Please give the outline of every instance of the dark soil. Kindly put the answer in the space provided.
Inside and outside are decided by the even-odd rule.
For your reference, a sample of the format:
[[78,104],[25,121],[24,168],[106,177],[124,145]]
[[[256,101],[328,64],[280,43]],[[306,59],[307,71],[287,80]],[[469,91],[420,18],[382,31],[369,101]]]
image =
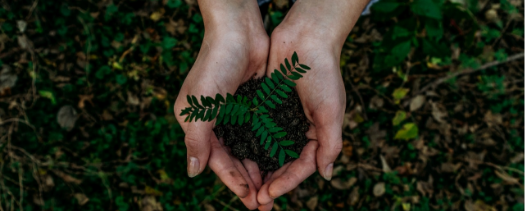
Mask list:
[[[260,145],[260,137],[256,137],[256,131],[251,131],[251,122],[240,126],[230,124],[217,126],[214,130],[217,136],[224,138],[224,144],[230,148],[232,155],[241,160],[247,158],[256,162],[261,171],[272,171],[276,170],[280,167],[278,163],[278,154],[270,158],[271,147],[267,150],[264,149],[264,145]],[[292,140],[296,142],[292,145],[283,148],[294,151],[300,155],[301,151],[308,141],[305,134],[309,127],[299,98],[295,90],[292,92],[287,92],[288,98],[283,100],[282,104],[276,104],[276,109],[272,109],[268,108],[270,116],[278,126],[283,128],[287,135],[279,140]],[[262,79],[255,79],[242,84],[238,89],[234,96],[238,95],[247,96],[249,100],[257,97],[256,90],[261,88]],[[285,163],[296,159],[286,155]]]

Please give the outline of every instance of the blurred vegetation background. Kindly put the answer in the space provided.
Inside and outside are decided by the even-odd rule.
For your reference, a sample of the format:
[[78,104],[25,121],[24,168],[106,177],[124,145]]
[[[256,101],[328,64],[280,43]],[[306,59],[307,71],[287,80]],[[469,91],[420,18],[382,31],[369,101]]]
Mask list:
[[[36,0],[1,0],[0,8],[0,210],[144,210],[244,210],[242,203],[208,170],[192,180],[186,176],[184,135],[174,116],[172,107],[184,78],[197,56],[204,33],[203,23],[196,0],[94,0],[62,1]],[[344,149],[336,162],[334,179],[327,183],[316,173],[294,190],[276,200],[276,210],[523,210],[524,144],[523,0],[383,0],[371,7],[371,14],[361,17],[349,36],[342,51],[341,70],[346,85],[347,103],[343,133]],[[290,7],[288,1],[274,0],[265,19],[270,31],[281,21]]]

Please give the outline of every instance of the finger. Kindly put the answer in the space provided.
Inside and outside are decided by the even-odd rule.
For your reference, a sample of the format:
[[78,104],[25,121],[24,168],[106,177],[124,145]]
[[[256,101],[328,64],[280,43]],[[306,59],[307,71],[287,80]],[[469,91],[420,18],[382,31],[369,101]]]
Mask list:
[[317,141],[310,141],[303,149],[299,159],[295,160],[288,168],[284,173],[272,181],[268,189],[268,193],[270,198],[274,199],[294,189],[301,183],[316,171],[315,158],[316,151],[318,147]]
[[251,179],[249,174],[241,162],[237,159],[233,158],[230,156],[235,166],[247,183],[249,190],[249,192],[247,196],[243,198],[239,198],[248,209],[252,210],[256,209],[259,205],[256,198],[257,196],[257,191],[255,186],[252,180]]
[[194,177],[201,173],[204,169],[208,161],[210,154],[210,137],[212,132],[213,124],[206,122],[195,122],[188,124],[185,137],[185,143],[187,150],[187,155],[188,165],[187,169],[189,177]]
[[272,210],[274,202],[273,199],[270,203],[262,205],[261,205],[257,208],[261,211],[268,211]]
[[309,125],[309,130],[305,134],[308,140],[317,140],[316,127],[312,124]]
[[342,149],[342,129],[341,124],[337,121],[338,117],[334,117],[331,121],[323,121],[324,118],[326,120],[327,116],[331,116],[332,115],[327,115],[321,118],[317,118],[322,120],[318,121],[315,121],[317,116],[314,114],[314,120],[316,123],[316,131],[317,139],[319,143],[319,147],[316,154],[317,158],[317,166],[320,174],[327,180],[331,180],[333,169],[333,163],[337,158]]
[[248,196],[250,192],[249,186],[247,182],[237,168],[228,154],[219,142],[217,138],[213,135],[211,139],[211,149],[209,166],[229,189],[240,198],[244,198]]
[[269,172],[265,179],[264,183],[259,190],[257,197],[258,202],[261,204],[267,204],[274,200],[269,195],[269,187],[272,182],[286,171],[292,163],[293,162],[291,162],[284,165],[276,171],[274,172]]
[[252,161],[248,159],[244,159],[242,162],[249,175],[255,186],[256,190],[259,190],[262,184],[262,180],[260,171],[256,162]]

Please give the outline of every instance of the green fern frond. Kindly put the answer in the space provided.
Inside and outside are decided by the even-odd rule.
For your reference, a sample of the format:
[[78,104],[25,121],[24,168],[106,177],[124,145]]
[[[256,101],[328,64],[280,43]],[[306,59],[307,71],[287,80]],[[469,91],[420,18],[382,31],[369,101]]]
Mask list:
[[257,96],[250,100],[245,96],[237,95],[236,99],[232,94],[227,93],[226,98],[220,94],[216,94],[215,98],[208,96],[200,96],[200,102],[196,96],[190,95],[186,96],[189,107],[183,109],[180,114],[182,116],[187,115],[184,121],[211,121],[216,119],[216,125],[221,124],[236,124],[241,125],[251,121],[252,131],[256,131],[256,137],[260,137],[260,144],[267,150],[271,147],[270,157],[274,157],[278,153],[279,164],[283,166],[286,155],[297,158],[298,154],[292,151],[282,148],[294,144],[294,141],[288,140],[279,141],[276,139],[281,139],[286,137],[287,133],[280,127],[269,117],[267,106],[271,109],[276,109],[276,104],[283,104],[282,99],[288,98],[287,92],[291,92],[296,85],[293,81],[302,78],[305,73],[312,68],[299,63],[299,57],[295,51],[291,57],[291,62],[285,57],[284,64],[280,64],[279,70],[275,69],[270,78],[265,78],[261,86],[262,90],[256,90]]

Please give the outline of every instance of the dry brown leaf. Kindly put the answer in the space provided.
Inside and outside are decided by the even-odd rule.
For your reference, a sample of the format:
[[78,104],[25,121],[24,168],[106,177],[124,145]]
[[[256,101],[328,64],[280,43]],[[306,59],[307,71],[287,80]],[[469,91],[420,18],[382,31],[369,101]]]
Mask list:
[[41,206],[45,205],[45,203],[41,196],[38,194],[34,194],[33,197],[33,203],[37,204],[37,205]]
[[155,197],[153,196],[145,196],[140,202],[141,211],[163,211],[162,205],[158,202],[157,202]]
[[512,164],[513,163],[523,162],[524,158],[524,153],[519,153],[517,154],[510,160]]
[[489,127],[491,127],[498,124],[502,124],[503,122],[501,114],[493,114],[491,110],[490,110],[485,114],[484,119],[485,123],[486,122]]
[[418,96],[414,97],[410,103],[410,111],[414,111],[418,109],[425,103],[425,98],[426,100],[425,96],[421,95],[416,95]]
[[104,110],[102,114],[102,119],[108,121],[113,120],[113,116],[110,114],[108,110]]
[[375,109],[382,108],[384,104],[384,100],[380,96],[376,95],[371,98],[369,108],[371,109]]
[[82,183],[82,180],[77,179],[60,171],[56,170],[53,170],[53,173],[57,175],[58,177],[62,178],[65,182],[70,183],[72,183],[78,185]]
[[384,182],[380,182],[378,183],[374,186],[373,191],[374,196],[378,197],[382,196],[385,192],[385,184]]
[[443,119],[446,117],[447,117],[447,113],[443,106],[436,103],[431,102],[432,108],[432,115],[436,121],[438,121],[439,123],[443,123],[447,122]]
[[78,119],[76,110],[71,106],[69,105],[64,105],[66,106],[62,106],[57,115],[57,121],[61,127],[69,131],[73,129],[76,121]]
[[25,30],[27,26],[27,22],[26,22],[23,20],[17,20],[17,26],[19,30],[19,31],[23,33]]
[[357,186],[355,187],[354,187],[351,193],[348,198],[347,203],[351,206],[355,206],[359,200],[359,187]]
[[83,102],[87,101],[92,105],[94,105],[92,101],[91,100],[93,99],[94,95],[92,94],[90,95],[79,95],[80,101],[79,99],[78,107],[81,109],[85,107],[85,103]]
[[18,78],[16,74],[17,73],[11,72],[10,66],[4,64],[0,73],[0,92],[1,92],[5,89],[11,88],[14,87]]
[[514,178],[506,173],[506,172],[501,171],[497,170],[496,169],[495,174],[499,177],[504,181],[509,184],[519,184],[519,179],[515,178]]
[[311,198],[306,202],[306,206],[311,210],[313,210],[311,211],[315,210],[318,204],[318,197],[317,195]]
[[451,173],[456,171],[460,168],[462,164],[460,163],[455,164],[449,163],[442,163],[441,165],[441,169],[443,172],[447,172]]
[[352,155],[353,146],[352,145],[350,141],[346,140],[344,140],[343,143],[343,147],[342,151],[343,155],[348,156],[346,157],[351,157]]
[[381,162],[382,164],[382,168],[385,173],[391,172],[392,171],[385,159],[383,155],[380,155]]
[[33,44],[32,41],[31,41],[27,38],[25,34],[21,36],[19,36],[18,35],[17,40],[20,47],[21,48],[25,50],[32,49]]
[[128,99],[127,102],[131,105],[136,106],[140,104],[140,101],[138,97],[132,93],[128,91],[127,94]]
[[215,211],[216,210],[212,205],[208,204],[204,204],[205,211]]
[[79,205],[81,206],[85,204],[89,201],[89,199],[85,194],[81,193],[75,193],[74,196],[76,199]]
[[351,188],[355,183],[356,181],[357,183],[357,178],[353,177],[348,180],[349,181],[344,181],[340,178],[336,178],[331,180],[330,182],[332,186],[336,189],[341,190],[347,190]]

